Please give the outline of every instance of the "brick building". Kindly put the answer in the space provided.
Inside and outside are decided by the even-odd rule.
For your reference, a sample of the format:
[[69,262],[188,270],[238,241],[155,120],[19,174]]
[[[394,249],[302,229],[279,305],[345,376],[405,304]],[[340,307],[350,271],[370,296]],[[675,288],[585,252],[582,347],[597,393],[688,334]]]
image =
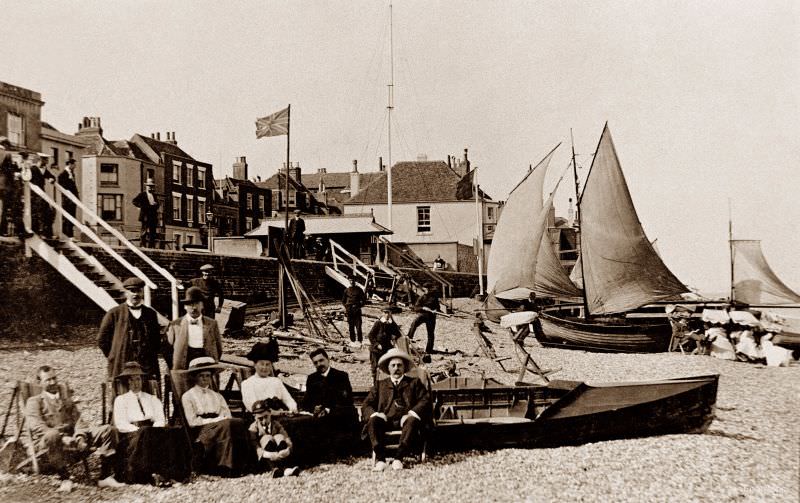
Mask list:
[[[220,236],[240,236],[258,227],[265,218],[271,216],[273,191],[258,184],[248,179],[248,167],[245,156],[241,156],[233,165],[233,176],[215,180],[215,187],[219,204],[215,202],[215,208],[220,207],[220,214],[216,225]],[[228,210],[223,210],[221,206],[232,206],[235,210],[235,221],[229,221],[230,217]],[[214,210],[216,220],[217,210]]]
[[41,109],[44,104],[40,93],[0,81],[0,140],[5,139],[13,150],[41,152]]

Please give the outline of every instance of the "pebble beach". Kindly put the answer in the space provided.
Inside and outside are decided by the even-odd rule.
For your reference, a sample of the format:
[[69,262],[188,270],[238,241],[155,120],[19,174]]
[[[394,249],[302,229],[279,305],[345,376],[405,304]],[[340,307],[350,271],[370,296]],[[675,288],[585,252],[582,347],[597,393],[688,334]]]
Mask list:
[[[721,375],[715,419],[705,434],[665,436],[604,442],[551,449],[518,449],[438,455],[400,472],[371,473],[371,461],[355,457],[310,468],[295,478],[272,479],[258,474],[231,480],[199,475],[192,483],[163,489],[143,485],[101,490],[82,481],[67,495],[53,492],[59,485],[56,477],[0,473],[0,502],[64,501],[69,502],[102,501],[138,502],[291,501],[624,501],[636,502],[679,501],[800,501],[800,368],[795,361],[791,367],[778,368],[678,354],[606,354],[542,347],[530,339],[527,348],[542,368],[560,369],[552,378],[586,381],[590,383],[639,381],[717,373]],[[72,349],[28,349],[0,350],[0,401],[4,414],[16,380],[29,379],[39,365],[51,364],[74,390],[85,419],[100,422],[100,385],[105,375],[105,361],[98,348],[88,345]],[[479,304],[465,299],[455,299],[456,316],[438,319],[436,348],[447,353],[434,355],[432,369],[453,361],[461,376],[488,376],[510,385],[516,380],[517,363],[508,334],[496,324],[486,323],[492,331],[489,337],[498,355],[512,357],[504,362],[508,372],[484,355],[476,355],[477,341],[472,332],[472,312]],[[367,348],[351,349],[339,341],[330,343],[333,365],[349,372],[354,387],[366,387],[370,380]],[[305,353],[309,346],[282,346],[278,367],[286,381],[298,385],[313,368]],[[225,352],[244,355],[257,338],[225,340]],[[365,309],[364,336],[380,311],[371,306]],[[407,327],[414,315],[405,313],[395,316],[401,327]],[[421,326],[414,341],[421,345],[426,333]],[[257,317],[249,316],[248,324],[257,323]],[[336,322],[343,334],[347,324]]]

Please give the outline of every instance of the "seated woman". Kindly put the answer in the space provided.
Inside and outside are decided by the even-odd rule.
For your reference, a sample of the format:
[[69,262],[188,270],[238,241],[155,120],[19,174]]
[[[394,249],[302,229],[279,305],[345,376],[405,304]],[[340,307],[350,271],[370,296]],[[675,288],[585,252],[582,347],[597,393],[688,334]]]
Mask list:
[[192,359],[186,372],[193,386],[182,395],[181,400],[186,421],[189,427],[194,449],[193,467],[197,470],[227,476],[235,476],[246,470],[251,464],[252,451],[247,441],[246,427],[241,419],[233,418],[223,396],[211,388],[212,376],[223,369],[211,356]]
[[128,483],[167,483],[171,480],[178,481],[185,481],[189,479],[191,472],[190,446],[184,432],[179,428],[167,428],[162,403],[158,398],[142,391],[144,372],[138,362],[127,362],[118,378],[128,391],[115,397],[113,408],[113,423],[119,434],[119,464],[117,468],[117,478]]
[[285,409],[285,405],[277,398],[272,399],[256,401],[253,405],[253,412],[255,420],[248,429],[252,443],[256,446],[257,462],[257,470],[261,472],[267,471],[271,472],[273,478],[284,476],[295,476],[299,474],[299,468],[291,463],[292,441],[279,421],[275,420],[274,413]]
[[259,400],[264,400],[272,398],[277,398],[286,405],[289,412],[298,412],[297,402],[291,396],[281,380],[274,376],[273,362],[277,361],[277,344],[272,345],[265,343],[257,342],[245,357],[254,362],[256,373],[242,382],[241,389],[243,404],[247,410],[252,412],[254,403]]

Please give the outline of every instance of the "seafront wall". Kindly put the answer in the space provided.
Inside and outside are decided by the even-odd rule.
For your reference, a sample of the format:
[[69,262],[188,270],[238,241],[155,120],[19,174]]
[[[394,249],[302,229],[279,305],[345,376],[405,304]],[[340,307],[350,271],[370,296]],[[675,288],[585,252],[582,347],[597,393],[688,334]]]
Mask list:
[[[3,239],[0,244],[0,289],[4,294],[4,302],[0,302],[0,338],[26,338],[34,334],[49,334],[51,338],[63,338],[70,326],[99,323],[103,313],[99,307],[37,255],[25,258],[23,246],[16,239]],[[148,250],[148,256],[160,266],[169,271],[179,280],[187,280],[199,276],[199,266],[208,263],[215,265],[217,278],[222,281],[226,298],[243,301],[249,304],[277,304],[278,281],[278,262],[274,258],[213,255],[205,253],[161,250]],[[294,269],[302,285],[313,298],[320,300],[339,299],[343,288],[325,274],[325,262],[298,260],[293,262]],[[128,249],[114,248],[127,260],[144,271],[159,287],[153,294],[153,306],[165,315],[170,312],[169,282],[154,271]],[[478,278],[476,274],[446,272],[442,274],[454,284],[454,297],[465,297],[475,293]],[[126,269],[95,245],[83,244],[83,248],[96,257],[112,273],[122,279],[130,275]],[[431,279],[418,271],[407,270],[418,281],[433,287]]]

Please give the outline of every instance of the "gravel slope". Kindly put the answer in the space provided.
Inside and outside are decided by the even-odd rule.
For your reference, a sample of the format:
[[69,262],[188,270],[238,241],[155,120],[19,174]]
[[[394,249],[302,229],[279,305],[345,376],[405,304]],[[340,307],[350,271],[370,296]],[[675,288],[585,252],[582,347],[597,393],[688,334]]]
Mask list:
[[[202,476],[189,485],[164,489],[136,485],[119,490],[101,490],[82,484],[67,496],[51,492],[59,485],[53,477],[0,474],[0,501],[115,501],[135,502],[224,501],[312,501],[320,499],[355,501],[409,500],[414,501],[573,501],[800,501],[800,429],[797,413],[800,408],[800,366],[774,368],[716,360],[710,357],[663,354],[646,355],[598,354],[539,347],[532,341],[529,350],[542,367],[563,369],[554,377],[599,382],[644,380],[713,373],[721,374],[716,421],[704,435],[677,435],[597,443],[574,447],[528,450],[514,449],[435,456],[429,462],[398,473],[371,473],[367,459],[350,459],[309,469],[297,478],[272,480],[259,475],[230,480]],[[0,351],[0,404],[6,408],[14,380],[26,378],[41,364],[51,363],[75,389],[84,416],[98,422],[100,414],[99,385],[105,373],[104,359],[95,347],[74,350]],[[438,321],[436,348],[471,354],[477,346],[467,315]],[[366,349],[346,354],[337,343],[332,355],[338,366],[350,372],[354,386],[364,386],[370,381]],[[500,370],[493,361],[480,357],[445,356],[457,362],[461,375],[487,375],[511,384],[517,376]],[[295,383],[312,368],[302,349],[292,350],[283,345],[280,369]],[[508,338],[497,325],[490,325],[497,355],[513,355]],[[226,341],[226,351],[243,354],[253,344],[253,340]],[[474,302],[456,301],[457,307],[469,313],[475,306]],[[407,327],[412,315],[398,315],[399,324]],[[504,362],[512,371],[517,367],[514,359]],[[376,316],[378,311],[370,307],[365,314]],[[424,338],[424,327],[419,328],[417,340]],[[373,321],[365,317],[365,331]]]

